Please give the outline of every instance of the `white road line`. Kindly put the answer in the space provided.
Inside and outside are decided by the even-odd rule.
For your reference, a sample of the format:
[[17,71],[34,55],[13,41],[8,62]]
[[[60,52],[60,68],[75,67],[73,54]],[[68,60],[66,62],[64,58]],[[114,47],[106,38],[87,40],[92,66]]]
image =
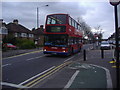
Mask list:
[[30,58],[25,61],[27,61],[35,59],[40,58],[46,55],[43,55],[38,57],[32,58]]
[[69,58],[64,61],[65,62],[70,60],[76,56],[73,56]]
[[43,74],[56,67],[54,66],[50,68],[34,76],[25,81],[20,83],[19,85],[25,84],[27,82]]
[[112,81],[110,73],[108,69],[104,67],[92,64],[89,64],[103,69],[107,72],[106,73],[107,84],[107,88],[113,88]]
[[12,64],[4,64],[6,65],[2,65],[2,67],[5,67]]
[[31,58],[26,60],[27,61],[34,59],[36,58]]
[[69,88],[78,74],[80,71],[78,69],[73,75],[70,80],[69,80],[67,84],[64,88]]
[[13,84],[13,83],[1,82],[1,85],[9,86],[19,88],[30,88],[25,86],[19,85]]

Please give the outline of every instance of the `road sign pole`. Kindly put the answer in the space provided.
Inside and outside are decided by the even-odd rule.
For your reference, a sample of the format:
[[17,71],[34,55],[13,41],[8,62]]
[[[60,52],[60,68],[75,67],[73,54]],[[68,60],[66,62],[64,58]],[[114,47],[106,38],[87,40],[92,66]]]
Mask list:
[[85,62],[86,60],[86,50],[84,48],[83,52],[83,56]]
[[115,33],[116,47],[115,49],[116,53],[116,76],[117,84],[117,88],[120,88],[120,87],[119,83],[120,85],[119,81],[120,77],[119,79],[119,49],[118,51],[119,47],[119,42],[118,38],[119,40],[119,35],[118,24],[118,20],[117,9],[117,5],[114,6],[115,20]]
[[103,60],[104,56],[104,51],[105,50],[101,49],[101,57]]

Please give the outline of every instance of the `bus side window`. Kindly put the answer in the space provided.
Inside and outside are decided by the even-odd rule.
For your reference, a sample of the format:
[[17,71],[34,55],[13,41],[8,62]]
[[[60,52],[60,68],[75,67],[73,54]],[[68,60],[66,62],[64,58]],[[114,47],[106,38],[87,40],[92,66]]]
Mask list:
[[78,29],[81,30],[81,26],[79,25],[78,24]]
[[77,30],[77,22],[75,20],[75,27]]
[[77,38],[75,38],[75,44],[78,44]]
[[69,45],[73,45],[73,38],[69,38]]
[[83,40],[79,39],[79,44],[83,42],[81,41]]
[[69,25],[72,25],[72,20],[69,16]]
[[71,38],[73,39],[73,44],[75,44],[75,38]]
[[48,18],[47,23],[47,24],[51,24],[51,18]]
[[56,24],[56,22],[53,18],[52,20],[52,24]]
[[77,24],[77,28],[79,31],[79,24]]
[[74,20],[72,18],[72,25],[74,28]]
[[78,45],[79,43],[79,39],[77,37],[76,42]]
[[70,45],[70,39],[68,37],[68,45]]

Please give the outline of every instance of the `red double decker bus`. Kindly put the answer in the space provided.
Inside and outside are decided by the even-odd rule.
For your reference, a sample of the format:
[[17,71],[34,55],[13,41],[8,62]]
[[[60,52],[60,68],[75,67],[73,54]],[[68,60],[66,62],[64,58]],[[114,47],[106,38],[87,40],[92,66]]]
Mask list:
[[77,22],[70,16],[68,15],[70,14],[49,14],[51,15],[47,15],[45,27],[44,34],[44,44],[43,53],[46,54],[50,54],[67,55],[72,55],[72,54],[80,51],[82,47],[82,39],[83,35],[81,27],[81,25]]

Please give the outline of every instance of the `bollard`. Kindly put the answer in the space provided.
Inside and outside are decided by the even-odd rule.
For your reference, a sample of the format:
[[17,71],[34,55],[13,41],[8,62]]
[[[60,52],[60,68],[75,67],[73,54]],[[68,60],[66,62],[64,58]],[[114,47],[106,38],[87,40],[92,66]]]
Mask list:
[[84,48],[83,52],[83,56],[85,62],[86,60],[86,50]]
[[104,51],[105,50],[101,49],[101,57],[103,60],[104,56]]

